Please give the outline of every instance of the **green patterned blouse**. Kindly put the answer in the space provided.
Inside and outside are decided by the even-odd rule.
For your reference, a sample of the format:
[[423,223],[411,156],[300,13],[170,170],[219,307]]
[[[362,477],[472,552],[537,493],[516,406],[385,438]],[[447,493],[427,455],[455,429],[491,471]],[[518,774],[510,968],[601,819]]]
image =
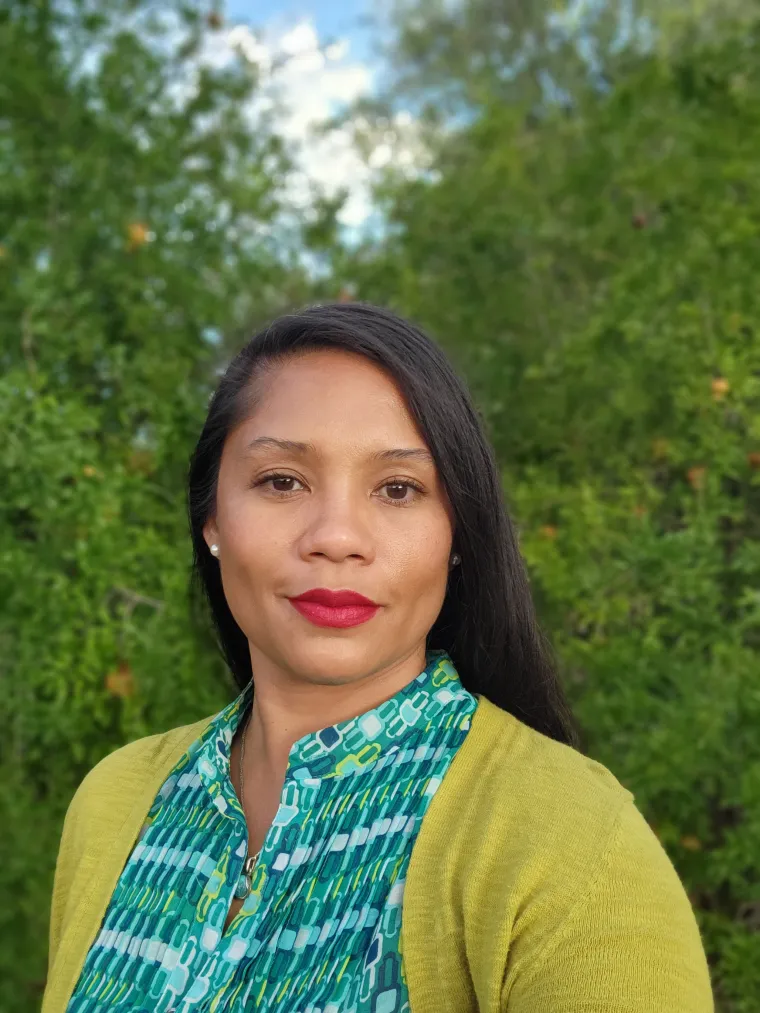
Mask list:
[[224,923],[246,854],[247,827],[229,772],[230,745],[239,722],[251,706],[252,684],[217,715],[171,771],[151,806],[138,841],[122,871],[67,1008],[67,1013],[265,1013],[397,1013],[410,1010],[401,949],[401,914],[406,871],[422,819],[451,762],[466,737],[478,699],[464,689],[448,654],[428,651],[425,670],[390,699],[359,716],[306,735],[292,745],[279,806],[252,877],[252,890],[225,932]]

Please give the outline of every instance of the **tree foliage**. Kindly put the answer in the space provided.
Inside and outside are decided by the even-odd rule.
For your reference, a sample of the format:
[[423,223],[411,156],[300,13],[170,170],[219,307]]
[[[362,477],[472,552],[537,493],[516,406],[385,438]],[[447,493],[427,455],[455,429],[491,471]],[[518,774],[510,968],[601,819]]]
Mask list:
[[570,105],[590,86],[604,89],[642,53],[654,51],[665,53],[680,45],[685,37],[709,38],[730,18],[733,23],[755,16],[754,0],[457,0],[395,0],[382,8],[385,44],[381,47],[392,69],[386,99],[418,102],[431,118],[446,125],[450,117],[472,116],[495,98],[535,109],[551,103]]
[[344,258],[339,267],[363,299],[390,303],[436,333],[471,380],[504,466],[505,487],[518,519],[536,598],[554,641],[590,754],[603,762],[630,788],[677,866],[697,912],[709,954],[720,1010],[750,1013],[760,1001],[760,476],[760,189],[756,168],[760,152],[760,31],[744,27],[712,44],[696,37],[675,52],[646,59],[606,96],[586,95],[571,117],[560,113],[531,124],[520,107],[491,101],[476,122],[450,136],[425,179],[385,188],[390,234]]
[[97,3],[14,0],[0,11],[0,429],[0,678],[0,804],[3,829],[0,862],[0,1006],[7,1013],[37,1009],[44,980],[50,892],[61,818],[76,785],[96,760],[123,742],[200,717],[226,702],[230,690],[210,638],[194,631],[186,603],[190,550],[183,495],[185,471],[222,355],[219,338],[275,306],[303,283],[275,251],[279,182],[287,163],[281,142],[264,116],[250,120],[258,87],[254,69],[240,60],[218,65],[202,58],[220,20],[202,4]]

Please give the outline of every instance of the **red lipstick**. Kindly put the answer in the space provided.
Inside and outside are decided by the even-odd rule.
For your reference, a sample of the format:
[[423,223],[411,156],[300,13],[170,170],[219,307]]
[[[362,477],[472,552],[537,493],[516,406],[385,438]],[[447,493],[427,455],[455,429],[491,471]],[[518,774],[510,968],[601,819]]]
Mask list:
[[342,628],[347,628],[366,622],[374,616],[380,607],[375,602],[351,590],[340,590],[336,591],[324,588],[315,588],[288,599],[295,609],[315,625]]

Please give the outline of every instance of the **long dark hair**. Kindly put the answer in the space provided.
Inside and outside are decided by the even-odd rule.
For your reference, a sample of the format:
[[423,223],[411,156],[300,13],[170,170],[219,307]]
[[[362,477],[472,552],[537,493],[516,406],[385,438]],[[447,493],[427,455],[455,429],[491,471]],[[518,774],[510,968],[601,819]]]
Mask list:
[[468,390],[438,345],[415,325],[384,308],[361,302],[320,304],[278,318],[249,340],[227,367],[210,402],[207,417],[191,459],[188,478],[188,514],[193,547],[192,585],[208,602],[220,649],[239,689],[252,679],[248,640],[232,616],[224,594],[217,560],[210,554],[202,527],[215,512],[217,482],[223,447],[228,433],[250,414],[254,401],[253,382],[266,368],[307,350],[329,347],[350,351],[370,359],[394,379],[435,461],[455,517],[453,547],[462,560],[451,572],[443,607],[428,636],[427,648],[447,650],[467,691],[481,695],[545,735],[579,749],[579,733],[553,664],[551,651],[537,623],[527,577],[514,530],[504,502],[498,465]]

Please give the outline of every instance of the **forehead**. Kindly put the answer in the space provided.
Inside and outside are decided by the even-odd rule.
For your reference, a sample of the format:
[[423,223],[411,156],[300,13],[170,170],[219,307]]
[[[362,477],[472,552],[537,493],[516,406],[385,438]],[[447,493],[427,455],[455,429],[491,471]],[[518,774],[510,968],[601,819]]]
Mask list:
[[260,434],[301,439],[337,441],[341,438],[359,442],[375,442],[403,438],[417,445],[424,445],[401,392],[391,376],[365,357],[336,349],[317,349],[289,359],[267,371],[256,381],[255,405],[251,414],[241,428],[241,435],[246,441]]

